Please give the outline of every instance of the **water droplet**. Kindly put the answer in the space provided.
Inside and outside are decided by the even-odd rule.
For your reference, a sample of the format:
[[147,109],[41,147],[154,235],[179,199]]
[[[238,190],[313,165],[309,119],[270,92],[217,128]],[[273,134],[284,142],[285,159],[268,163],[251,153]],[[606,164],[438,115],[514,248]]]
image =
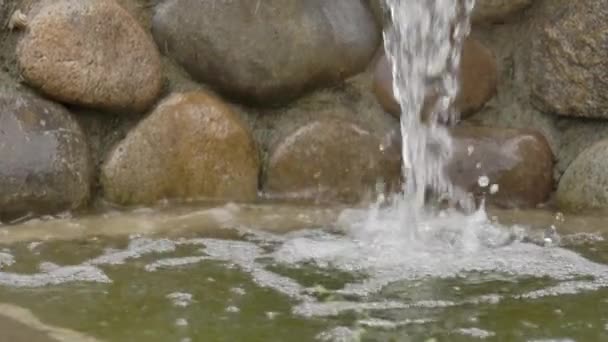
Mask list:
[[468,155],[469,156],[471,156],[473,153],[475,149],[474,146],[470,145],[469,145],[467,149]]
[[32,242],[27,246],[28,250],[32,251],[42,244],[42,243],[38,241],[33,241],[35,242]]
[[480,176],[478,179],[478,185],[483,188],[487,187],[490,183],[490,181],[488,177],[486,176]]

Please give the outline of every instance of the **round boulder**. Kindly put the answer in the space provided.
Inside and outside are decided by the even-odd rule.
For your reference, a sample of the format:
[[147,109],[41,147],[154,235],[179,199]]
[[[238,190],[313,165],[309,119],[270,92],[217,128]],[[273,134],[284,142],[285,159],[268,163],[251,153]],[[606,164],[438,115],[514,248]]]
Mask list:
[[492,22],[492,23],[503,22],[509,17],[521,11],[532,4],[533,0],[476,0],[472,16],[473,23]]
[[[482,108],[495,94],[497,89],[498,75],[497,63],[494,54],[479,42],[469,38],[464,41],[460,67],[460,91],[455,103],[462,116],[469,116]],[[387,112],[398,116],[400,112],[400,107],[394,96],[393,87],[393,79],[390,64],[385,54],[378,59],[375,69],[374,80],[374,91],[379,102]],[[429,110],[426,105],[422,112]]]
[[12,218],[27,214],[52,214],[81,207],[89,199],[92,168],[86,139],[80,127],[73,117],[61,106],[29,94],[0,90],[0,218]]
[[82,1],[78,0],[44,0],[30,13],[31,19],[28,23],[28,29],[18,44],[16,54],[20,70],[27,83],[53,98],[66,103],[108,110],[131,111],[143,111],[155,101],[161,90],[162,82],[160,57],[154,41],[131,15],[113,0]]
[[400,152],[396,147],[388,145],[365,129],[353,123],[338,118],[326,118],[310,122],[298,128],[271,147],[263,178],[263,188],[266,195],[271,198],[292,199],[320,202],[339,202],[352,203],[362,201],[377,190],[376,186],[382,184],[385,189],[390,188],[399,183],[401,176]]
[[608,139],[604,139],[596,143],[581,153],[569,166],[561,178],[556,195],[556,199],[559,207],[564,210],[571,211],[594,209],[604,209],[608,208],[608,172]]
[[605,0],[577,0],[556,4],[560,10],[554,9],[543,18],[543,22],[538,24],[540,31],[534,42],[529,73],[533,93],[541,110],[562,115],[595,118],[608,118],[608,7]]
[[111,151],[102,168],[101,182],[106,198],[112,202],[124,205],[148,205],[164,199],[186,200],[195,199],[228,200],[241,201],[253,200],[257,197],[259,165],[258,151],[248,127],[232,109],[215,96],[203,91],[194,91],[185,93],[174,93],[160,103],[149,116],[143,120]]
[[484,196],[488,203],[503,207],[533,207],[546,201],[553,188],[553,156],[550,148],[546,140],[541,134],[534,131],[498,128],[458,126],[451,130],[454,141],[454,153],[451,161],[447,166],[447,172],[449,177],[455,185],[479,197]]
[[311,88],[330,85],[364,69],[371,59],[381,40],[381,34],[373,15],[364,0],[268,0],[262,1],[240,0],[224,1],[168,0],[157,6],[153,19],[153,34],[162,51],[176,60],[197,80],[210,84],[224,94],[249,103],[265,105],[287,102]]

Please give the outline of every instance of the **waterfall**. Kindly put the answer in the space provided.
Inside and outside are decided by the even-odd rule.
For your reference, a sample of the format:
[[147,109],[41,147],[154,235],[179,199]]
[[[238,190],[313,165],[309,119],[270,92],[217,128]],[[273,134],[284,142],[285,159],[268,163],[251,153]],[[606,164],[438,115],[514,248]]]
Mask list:
[[385,0],[390,14],[390,24],[384,33],[385,48],[388,60],[392,66],[394,94],[401,107],[401,122],[403,170],[406,181],[404,191],[406,200],[412,203],[415,212],[423,208],[428,192],[456,203],[464,209],[469,211],[474,206],[469,196],[453,186],[444,171],[446,165],[452,154],[452,139],[446,127],[458,120],[459,112],[453,107],[459,88],[459,67],[463,42],[470,30],[470,17],[475,0]]

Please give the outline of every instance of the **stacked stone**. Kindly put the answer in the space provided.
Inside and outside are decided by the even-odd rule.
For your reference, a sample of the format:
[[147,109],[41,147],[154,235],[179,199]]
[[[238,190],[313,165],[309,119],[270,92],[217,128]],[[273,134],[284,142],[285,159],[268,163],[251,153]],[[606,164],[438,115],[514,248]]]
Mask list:
[[[164,0],[151,3],[147,0],[13,0],[0,3],[0,19],[8,23],[0,35],[0,219],[86,208],[97,199],[119,205],[151,205],[166,200],[188,201],[192,200],[255,201],[262,198],[355,203],[374,198],[381,191],[397,191],[402,180],[398,126],[399,108],[394,100],[388,63],[382,52],[382,27],[387,16],[380,0],[240,0],[226,1]],[[607,11],[598,0],[563,1],[551,0],[477,0],[473,34],[465,44],[461,69],[461,90],[457,103],[464,119],[454,130],[457,153],[449,169],[456,183],[501,205],[534,206],[546,202],[562,172],[568,168],[561,182],[558,201],[568,207],[591,204],[608,205],[608,190],[599,171],[601,144],[582,154],[583,146],[602,136],[601,124],[559,117],[604,118],[607,107],[608,37],[602,27]],[[490,193],[477,180],[484,175],[501,190]],[[562,143],[559,138],[573,135],[583,143]],[[587,189],[596,182],[593,191],[604,191],[605,201]],[[581,178],[579,170],[591,170],[594,176]],[[595,132],[588,140],[573,132]],[[554,173],[553,154],[558,157]]]

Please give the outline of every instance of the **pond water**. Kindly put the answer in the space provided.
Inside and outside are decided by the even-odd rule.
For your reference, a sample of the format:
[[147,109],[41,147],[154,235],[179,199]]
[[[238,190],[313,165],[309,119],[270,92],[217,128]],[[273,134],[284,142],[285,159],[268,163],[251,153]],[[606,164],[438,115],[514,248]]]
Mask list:
[[445,211],[419,218],[419,228],[412,237],[412,230],[395,229],[398,208],[389,206],[369,209],[334,207],[292,206],[275,204],[243,205],[228,204],[205,207],[171,207],[107,213],[74,218],[30,221],[16,226],[0,226],[0,341],[417,341],[517,340],[522,341],[599,341],[608,339],[608,243],[604,240],[605,220],[601,217],[572,217],[545,211],[482,211],[468,215]]

